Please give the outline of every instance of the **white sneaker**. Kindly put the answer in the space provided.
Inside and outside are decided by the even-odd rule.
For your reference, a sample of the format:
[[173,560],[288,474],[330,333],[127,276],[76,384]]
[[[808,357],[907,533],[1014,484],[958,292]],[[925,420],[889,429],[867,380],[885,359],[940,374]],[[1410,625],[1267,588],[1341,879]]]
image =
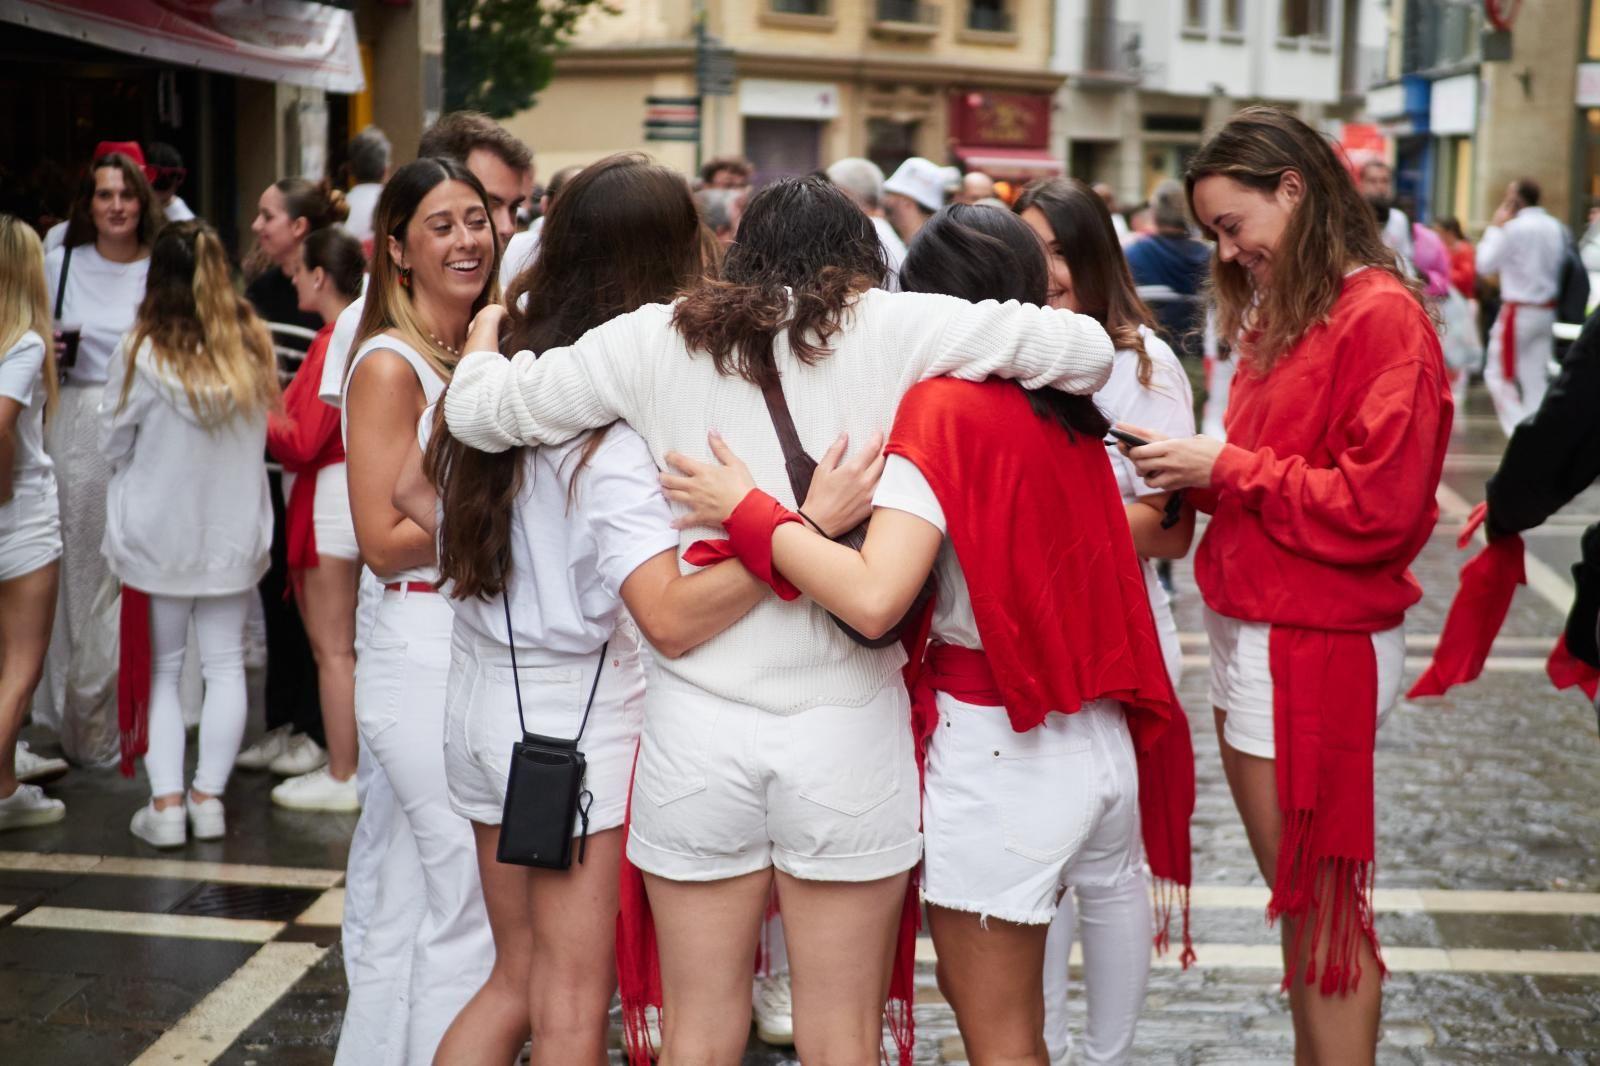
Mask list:
[[308,735],[298,734],[288,738],[284,752],[270,762],[268,769],[276,775],[288,777],[307,774],[324,766],[327,761],[327,752]]
[[130,822],[130,831],[137,837],[157,848],[169,848],[182,846],[186,843],[187,831],[184,808],[179,804],[160,810],[155,809],[152,801],[137,811]]
[[0,830],[46,825],[62,820],[66,806],[61,801],[45,796],[39,786],[31,784],[20,784],[11,796],[0,798]]
[[780,1046],[793,1046],[794,1040],[792,997],[789,972],[784,971],[757,979],[752,1003],[756,1037],[766,1044]]
[[70,766],[64,759],[40,756],[32,752],[27,742],[19,740],[15,752],[15,770],[18,781],[25,783],[41,783],[53,780],[65,774]]
[[267,732],[254,744],[241,751],[235,761],[235,767],[253,771],[266,770],[272,762],[284,753],[288,745],[290,734],[290,726],[280,726]]
[[339,812],[355,812],[360,809],[355,776],[343,781],[334,778],[325,766],[303,775],[289,778],[272,788],[271,797],[274,804],[288,809]]
[[224,807],[220,798],[213,797],[202,802],[195,802],[192,793],[186,793],[184,802],[189,827],[195,839],[203,841],[219,840],[225,836],[226,824]]

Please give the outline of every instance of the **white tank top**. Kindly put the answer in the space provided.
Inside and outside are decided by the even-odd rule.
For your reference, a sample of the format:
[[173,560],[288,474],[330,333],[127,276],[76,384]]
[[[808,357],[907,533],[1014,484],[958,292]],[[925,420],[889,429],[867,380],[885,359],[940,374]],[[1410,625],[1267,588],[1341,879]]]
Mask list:
[[[413,369],[424,392],[425,404],[431,405],[437,402],[447,383],[421,354],[404,341],[387,334],[379,334],[365,341],[350,359],[346,379],[346,388],[360,362],[373,351],[382,350],[392,351],[401,356]],[[421,582],[435,585],[440,579],[436,565],[407,569],[391,575],[379,577],[386,583]],[[341,430],[347,445],[349,408],[347,404],[341,408]]]

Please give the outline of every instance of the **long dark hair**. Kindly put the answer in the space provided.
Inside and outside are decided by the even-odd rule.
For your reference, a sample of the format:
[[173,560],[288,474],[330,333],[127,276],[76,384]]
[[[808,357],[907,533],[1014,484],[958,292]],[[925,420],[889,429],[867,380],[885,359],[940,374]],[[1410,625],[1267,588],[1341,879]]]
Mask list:
[[303,266],[307,269],[323,268],[340,296],[353,300],[361,295],[363,279],[367,273],[368,260],[360,240],[341,227],[329,226],[311,232],[303,243],[301,253]]
[[[939,293],[977,302],[985,300],[1012,301],[1044,307],[1048,293],[1048,269],[1044,250],[1035,232],[1015,215],[997,207],[959,204],[944,208],[929,219],[912,241],[900,270],[900,284],[905,291]],[[1081,433],[1097,439],[1103,437],[1111,424],[1090,398],[1046,388],[1025,391],[1035,415],[1058,422],[1070,434]]]
[[142,248],[150,249],[166,221],[164,212],[141,167],[123,153],[111,152],[94,159],[69,210],[69,220],[64,242],[65,246],[71,248],[94,242],[98,238],[92,212],[96,173],[103,169],[116,169],[122,176],[125,187],[132,191],[140,204],[139,243]]
[[1329,139],[1299,119],[1274,107],[1257,106],[1243,109],[1202,145],[1190,162],[1184,178],[1191,213],[1214,240],[1209,223],[1194,210],[1194,187],[1206,177],[1225,176],[1263,195],[1273,195],[1289,170],[1302,176],[1305,192],[1282,233],[1269,283],[1258,290],[1248,269],[1213,252],[1210,295],[1216,310],[1218,335],[1227,339],[1242,338],[1241,350],[1253,368],[1262,374],[1291,349],[1305,331],[1328,317],[1343,287],[1343,279],[1352,264],[1386,271],[1408,289],[1421,307],[1427,308],[1422,282],[1405,276],[1393,252],[1384,245],[1377,221]]
[[[542,231],[538,257],[512,284],[507,297],[511,326],[505,350],[543,351],[572,344],[595,326],[645,305],[666,302],[703,278],[706,265],[702,228],[685,181],[680,175],[637,154],[618,154],[599,161],[572,177],[554,200]],[[439,533],[439,568],[458,598],[495,596],[503,589],[509,569],[512,510],[521,487],[521,450],[490,454],[470,449],[452,437],[442,418],[437,417],[423,468],[442,496],[443,512]],[[577,474],[601,443],[605,430],[592,434],[572,469],[569,497]]]
[[[423,157],[399,167],[385,185],[374,211],[375,242],[363,312],[357,331],[356,346],[385,330],[394,329],[447,382],[459,355],[445,349],[417,319],[410,289],[387,244],[391,236],[404,247],[408,226],[424,198],[436,187],[450,180],[464,183],[475,193],[492,222],[493,215],[483,185],[464,164],[447,157]],[[498,295],[499,241],[492,239],[493,258],[485,286],[471,307],[473,316]]]
[[719,374],[738,376],[761,386],[777,376],[772,347],[777,333],[785,332],[795,356],[809,365],[827,356],[829,340],[840,330],[847,306],[858,292],[884,283],[887,273],[882,247],[870,219],[839,189],[824,178],[810,176],[774,182],[752,195],[743,214],[736,239],[723,262],[721,279],[708,282],[678,302],[672,321],[691,350],[708,352]]
[[1077,179],[1053,178],[1029,183],[1012,207],[1018,214],[1036,207],[1047,220],[1072,279],[1073,298],[1078,310],[1102,323],[1117,350],[1134,350],[1138,361],[1137,379],[1142,387],[1150,384],[1153,364],[1145,348],[1140,326],[1154,327],[1154,318],[1139,297],[1106,204],[1087,184]]

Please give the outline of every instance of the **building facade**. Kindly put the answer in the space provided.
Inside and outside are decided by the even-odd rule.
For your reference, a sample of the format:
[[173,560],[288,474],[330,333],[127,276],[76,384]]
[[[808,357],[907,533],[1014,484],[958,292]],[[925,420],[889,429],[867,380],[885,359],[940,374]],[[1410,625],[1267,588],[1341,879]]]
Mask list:
[[[949,0],[941,4],[902,0],[619,0],[613,13],[597,12],[585,20],[568,49],[557,58],[555,78],[533,107],[506,123],[538,152],[541,173],[622,150],[642,150],[684,171],[694,171],[702,158],[741,154],[756,163],[758,180],[813,171],[842,156],[867,156],[889,171],[907,156],[922,155],[939,162],[969,161],[998,176],[1024,178],[1061,169],[1049,143],[1051,101],[1064,76],[1049,66],[1051,0]],[[703,32],[720,49],[728,93],[700,98],[698,135],[680,125],[657,140],[645,136],[650,115],[692,115],[698,94],[697,35]]]
[[1361,53],[1354,29],[1363,0],[1057,0],[1051,67],[1067,79],[1058,94],[1053,147],[1066,161],[1073,176],[1109,183],[1124,203],[1142,202],[1159,179],[1178,176],[1206,130],[1243,105],[1266,102],[1287,107],[1315,125],[1324,125],[1344,114],[1347,85],[1353,82]]
[[1391,141],[1398,190],[1423,219],[1452,214],[1474,231],[1487,224],[1510,181],[1527,175],[1541,182],[1547,209],[1575,226],[1583,223],[1589,199],[1600,197],[1600,0],[1525,3],[1508,33],[1488,24],[1480,0],[1394,0],[1389,14],[1390,46],[1387,68],[1365,90],[1365,113]]

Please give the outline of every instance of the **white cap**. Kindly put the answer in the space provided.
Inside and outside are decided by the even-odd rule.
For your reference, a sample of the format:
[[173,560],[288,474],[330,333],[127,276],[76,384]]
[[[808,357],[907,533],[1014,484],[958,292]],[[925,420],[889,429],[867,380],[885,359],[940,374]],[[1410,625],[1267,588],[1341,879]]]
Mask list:
[[941,167],[926,158],[912,157],[905,160],[883,184],[884,191],[904,195],[930,211],[937,211],[944,207],[946,186],[949,182],[949,173],[952,168]]

